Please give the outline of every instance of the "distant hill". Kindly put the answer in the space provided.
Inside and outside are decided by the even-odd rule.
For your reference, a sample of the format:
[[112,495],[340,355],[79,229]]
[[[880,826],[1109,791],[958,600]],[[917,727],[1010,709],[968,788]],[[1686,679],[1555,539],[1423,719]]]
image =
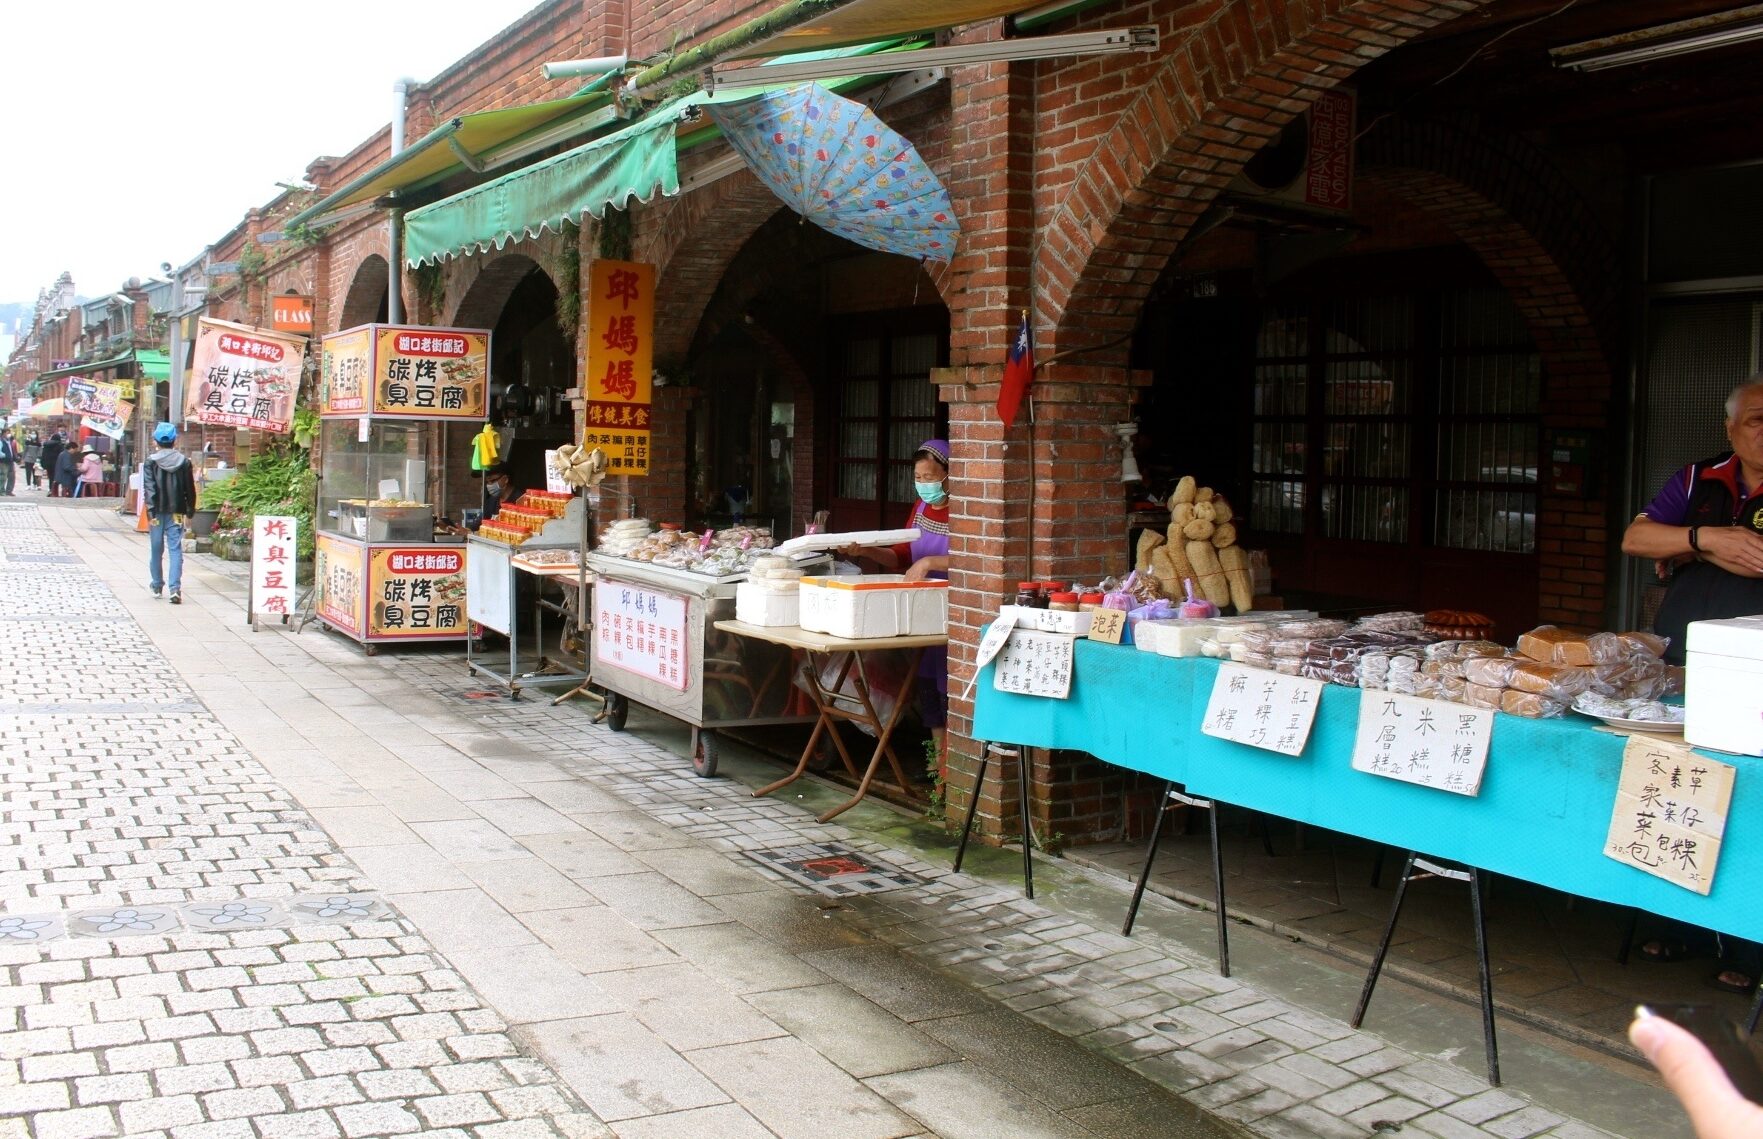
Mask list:
[[0,327],[20,333],[24,331],[22,324],[30,319],[34,308],[34,302],[20,302],[18,303],[0,303]]

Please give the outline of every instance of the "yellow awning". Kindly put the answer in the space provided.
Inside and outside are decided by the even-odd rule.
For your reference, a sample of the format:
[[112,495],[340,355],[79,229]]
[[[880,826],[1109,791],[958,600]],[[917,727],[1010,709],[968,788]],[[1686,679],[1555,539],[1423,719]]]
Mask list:
[[465,115],[445,121],[427,135],[290,219],[289,226],[307,223],[313,218],[380,197],[387,192],[411,190],[468,167],[467,156],[473,162],[487,158],[494,161],[493,151],[568,118],[582,116],[611,101],[609,92],[600,91],[551,101]]
[[971,24],[1012,14],[1031,7],[1022,0],[853,0],[820,17],[743,48],[729,58],[749,58],[823,49],[861,42],[893,38]]

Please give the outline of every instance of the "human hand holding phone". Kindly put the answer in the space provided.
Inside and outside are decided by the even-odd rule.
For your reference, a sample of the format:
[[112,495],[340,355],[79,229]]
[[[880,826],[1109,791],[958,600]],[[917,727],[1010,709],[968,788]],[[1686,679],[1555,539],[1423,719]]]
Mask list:
[[1763,1134],[1763,1108],[1754,1100],[1763,1099],[1763,1072],[1746,1041],[1708,1006],[1655,1003],[1638,1007],[1628,1032],[1631,1042],[1660,1072],[1667,1086],[1683,1105],[1699,1139],[1748,1139]]

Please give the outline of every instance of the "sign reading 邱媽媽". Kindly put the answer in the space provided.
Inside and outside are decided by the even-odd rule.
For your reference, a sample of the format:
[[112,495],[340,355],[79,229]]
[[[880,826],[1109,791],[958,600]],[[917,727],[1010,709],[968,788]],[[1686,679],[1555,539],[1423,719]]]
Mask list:
[[185,415],[204,424],[280,432],[288,432],[305,358],[305,341],[297,336],[203,317],[198,322]]
[[624,261],[598,260],[590,265],[588,306],[584,324],[583,398],[584,402],[584,447],[603,449],[609,460],[608,474],[647,476],[650,472],[651,413],[653,376],[654,266]]
[[1736,767],[1700,755],[1685,744],[1635,734],[1627,741],[1605,851],[1610,858],[1706,896],[1712,889],[1736,776]]

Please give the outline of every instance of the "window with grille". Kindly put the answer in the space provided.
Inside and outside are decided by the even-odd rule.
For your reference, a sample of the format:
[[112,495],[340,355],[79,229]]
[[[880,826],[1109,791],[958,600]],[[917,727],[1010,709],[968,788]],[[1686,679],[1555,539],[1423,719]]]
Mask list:
[[1542,370],[1521,317],[1503,290],[1464,290],[1329,296],[1277,303],[1264,310],[1256,343],[1253,378],[1250,474],[1253,525],[1265,531],[1360,542],[1422,545],[1508,553],[1534,553]]
[[939,406],[930,372],[942,362],[947,332],[904,329],[856,331],[834,347],[837,385],[837,419],[832,476],[839,526],[874,528],[898,525],[915,498],[912,457],[921,443],[939,435]]

